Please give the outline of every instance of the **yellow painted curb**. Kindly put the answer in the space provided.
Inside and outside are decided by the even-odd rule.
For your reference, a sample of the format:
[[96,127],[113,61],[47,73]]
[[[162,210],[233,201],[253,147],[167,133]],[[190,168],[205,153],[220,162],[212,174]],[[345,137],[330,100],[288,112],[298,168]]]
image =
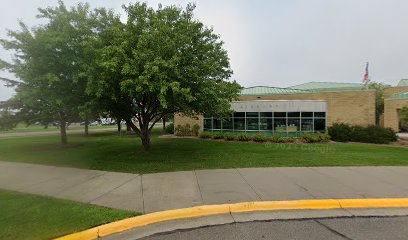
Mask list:
[[342,208],[382,208],[403,207],[408,207],[408,198],[386,198],[382,199],[340,199],[338,200]]
[[56,239],[59,240],[88,240],[95,239],[115,233],[123,231],[129,229],[163,221],[187,218],[211,215],[218,214],[229,213],[230,209],[228,204],[221,205],[209,205],[180,209],[171,210],[159,212],[152,213],[134,217],[125,219],[110,223],[99,226],[80,232],[67,235]]
[[253,211],[260,211],[283,210],[288,210],[311,209],[332,209],[341,208],[339,201],[332,199],[326,199],[322,200],[304,200],[282,201],[276,201],[254,202],[238,203],[234,204],[230,204],[230,208],[232,213],[248,212]]
[[106,224],[58,238],[55,240],[91,240],[130,229],[169,220],[181,219],[204,216],[219,214],[258,211],[288,210],[315,209],[328,209],[351,208],[385,208],[408,207],[408,198],[382,198],[380,199],[333,199],[311,200],[272,201],[256,202],[249,202],[230,204],[212,205],[208,205],[172,210],[157,212],[134,217]]

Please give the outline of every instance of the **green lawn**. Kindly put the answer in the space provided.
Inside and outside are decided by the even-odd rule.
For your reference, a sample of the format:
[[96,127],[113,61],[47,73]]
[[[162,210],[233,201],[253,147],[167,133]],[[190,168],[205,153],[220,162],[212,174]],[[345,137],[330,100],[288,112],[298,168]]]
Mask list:
[[317,166],[357,166],[408,165],[408,149],[368,144],[349,143],[327,144],[263,144],[219,141],[195,139],[167,139],[157,138],[160,131],[156,129],[152,141],[152,149],[150,153],[144,153],[141,149],[140,140],[134,136],[119,136],[115,133],[95,133],[88,137],[77,135],[70,135],[69,140],[71,144],[66,147],[59,147],[59,135],[49,136],[16,138],[8,139],[0,139],[0,161],[9,161],[33,163],[52,165],[125,172],[140,173],[162,172],[183,170],[249,167]]
[[[59,131],[59,128],[55,126],[49,126],[48,128],[44,128],[44,126],[38,125],[29,125],[29,126],[19,123],[14,129],[6,131],[0,131],[0,133],[10,133],[29,132],[33,132],[52,131]],[[112,125],[108,126],[89,126],[90,131],[91,130],[93,129],[108,128],[116,128],[116,125]],[[80,130],[84,129],[84,126],[71,126],[66,129],[70,130]]]
[[27,239],[48,239],[78,231],[87,229],[94,226],[134,216],[137,214],[135,213],[122,210],[117,210],[85,204],[78,203],[70,201],[19,193],[10,191],[0,190],[0,239],[4,240]]

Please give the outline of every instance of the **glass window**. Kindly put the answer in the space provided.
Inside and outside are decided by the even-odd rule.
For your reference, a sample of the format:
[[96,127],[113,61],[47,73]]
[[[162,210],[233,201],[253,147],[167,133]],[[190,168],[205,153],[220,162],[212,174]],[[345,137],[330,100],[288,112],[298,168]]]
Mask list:
[[298,132],[300,129],[300,119],[288,119],[288,123],[287,130],[289,132]]
[[258,124],[258,118],[247,118],[247,130],[257,130],[259,129]]
[[232,119],[230,118],[226,119],[225,118],[222,122],[222,129],[225,130],[232,130]]
[[260,115],[260,117],[264,117],[271,118],[272,116],[272,112],[261,112]]
[[300,112],[288,112],[288,117],[300,117]]
[[312,118],[313,116],[313,112],[302,112],[301,114],[302,118]]
[[274,119],[274,131],[277,132],[281,132],[279,133],[285,132],[286,134],[286,119]]
[[270,118],[261,118],[260,121],[260,130],[272,130],[272,119]]
[[319,132],[325,131],[326,123],[325,124],[325,119],[314,119],[314,130],[317,131],[321,131]]
[[245,130],[245,118],[234,118],[234,130],[236,131]]
[[234,112],[233,115],[235,117],[245,117],[245,112]]
[[247,112],[246,115],[247,119],[249,117],[253,117],[258,118],[259,117],[259,113],[257,112]]
[[309,132],[313,131],[313,119],[306,119],[302,118],[301,125],[301,131],[304,132]]
[[315,118],[324,118],[326,115],[326,113],[324,112],[315,112],[314,115]]
[[274,112],[274,117],[277,118],[286,118],[286,112]]
[[213,129],[221,129],[221,120],[219,119],[215,119],[214,117],[213,122]]
[[212,119],[211,118],[208,118],[204,119],[204,129],[212,129]]

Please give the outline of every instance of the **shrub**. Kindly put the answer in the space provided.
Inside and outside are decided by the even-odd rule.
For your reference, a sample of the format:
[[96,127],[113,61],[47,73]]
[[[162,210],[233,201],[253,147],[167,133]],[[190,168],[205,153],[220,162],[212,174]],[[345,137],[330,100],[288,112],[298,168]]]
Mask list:
[[318,135],[320,139],[320,142],[329,142],[331,138],[329,134],[325,133],[322,133],[318,134]]
[[224,139],[230,141],[232,141],[236,139],[236,135],[232,133],[225,133],[224,135]]
[[175,135],[180,136],[191,136],[192,133],[190,124],[187,124],[183,126],[181,125],[177,125],[175,128]]
[[335,123],[330,127],[328,128],[328,132],[331,137],[334,141],[345,142],[350,141],[350,140],[352,136],[352,128],[350,125],[343,123]]
[[355,126],[354,128],[353,126],[353,136],[351,140],[352,141],[361,142],[372,143],[383,144],[387,144],[390,142],[395,141],[397,140],[397,136],[395,132],[391,129],[389,128],[385,128],[377,126],[359,127]]
[[269,138],[269,142],[270,141],[274,143],[282,143],[286,142],[286,139],[283,137],[277,136],[273,136]]
[[370,138],[368,132],[364,127],[358,126],[351,126],[351,135],[348,141],[361,142],[368,142],[369,138]]
[[345,142],[349,141],[370,143],[385,144],[397,140],[397,135],[393,130],[389,128],[385,128],[378,126],[374,126],[374,125],[366,127],[358,126],[353,126],[346,124],[340,123],[342,124],[333,124],[333,126],[328,128],[329,134],[334,141],[338,141]]
[[208,132],[202,132],[199,136],[200,138],[207,139],[212,138],[212,134]]
[[387,139],[388,139],[392,142],[397,141],[398,139],[398,137],[395,131],[391,128],[385,128],[384,131],[384,133]]
[[191,135],[191,125],[187,123],[184,127],[183,131],[184,129],[184,134],[185,136],[190,135]]
[[181,125],[177,125],[174,130],[175,131],[175,135],[180,136],[181,134],[181,130],[182,126]]
[[217,132],[211,135],[212,139],[224,139],[224,134],[221,132]]
[[198,136],[199,134],[200,126],[198,124],[194,124],[191,131],[193,132],[191,133],[195,136]]
[[286,142],[292,143],[296,142],[297,138],[293,137],[287,137],[286,140]]
[[253,136],[252,135],[252,140],[256,142],[266,142],[268,138],[265,135],[261,134],[257,133],[259,134],[257,134]]
[[168,124],[165,128],[165,133],[170,134],[174,134],[174,125],[175,124],[172,123]]
[[330,140],[330,136],[326,134],[320,133],[316,133],[318,134],[305,134],[301,136],[301,140],[305,143],[319,143],[328,142]]
[[238,140],[241,141],[249,141],[251,140],[251,136],[246,133],[240,133],[238,136]]

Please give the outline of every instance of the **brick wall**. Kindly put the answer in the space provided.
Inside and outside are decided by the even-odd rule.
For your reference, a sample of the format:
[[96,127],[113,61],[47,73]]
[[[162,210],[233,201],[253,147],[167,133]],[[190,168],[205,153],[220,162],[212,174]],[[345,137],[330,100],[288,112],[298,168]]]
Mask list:
[[392,87],[385,89],[384,94],[385,101],[384,102],[384,127],[389,127],[393,129],[394,131],[398,131],[399,125],[399,118],[398,111],[403,108],[403,107],[408,106],[408,101],[407,99],[403,100],[388,100],[386,99],[390,97],[395,93],[408,91],[408,87],[404,86],[405,87]]
[[393,129],[394,131],[398,131],[399,125],[399,116],[398,111],[404,107],[408,107],[408,100],[406,99],[404,100],[385,100],[384,113],[384,127],[389,127]]
[[404,86],[400,87],[390,87],[385,89],[384,92],[384,97],[385,99],[390,97],[392,95],[399,92],[403,92],[408,91],[408,86]]
[[182,115],[183,114],[175,114],[174,117],[174,126],[181,125],[183,126],[187,124],[190,124],[191,127],[196,124],[198,124],[200,127],[200,133],[203,129],[203,116],[190,117]]
[[264,96],[241,96],[239,100],[325,100],[327,103],[327,122],[329,126],[336,122],[341,122],[365,126],[375,124],[375,91],[370,90],[366,91],[355,91],[333,92],[326,92],[307,94],[288,94]]

